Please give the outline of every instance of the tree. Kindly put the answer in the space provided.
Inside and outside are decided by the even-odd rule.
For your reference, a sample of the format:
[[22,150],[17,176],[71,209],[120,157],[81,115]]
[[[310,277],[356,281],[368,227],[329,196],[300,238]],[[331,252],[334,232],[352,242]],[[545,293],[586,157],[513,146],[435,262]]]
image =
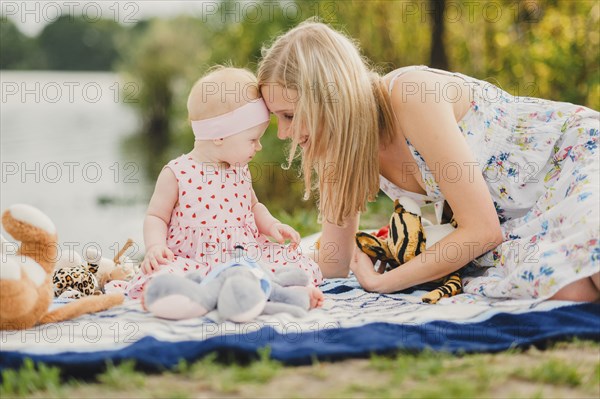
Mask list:
[[133,90],[125,93],[129,99],[128,103],[137,108],[142,121],[142,127],[139,137],[147,155],[145,160],[148,177],[155,178],[165,162],[172,155],[171,148],[173,141],[177,142],[177,152],[180,148],[191,147],[193,140],[187,120],[185,103],[191,83],[207,68],[210,49],[205,45],[206,37],[201,24],[195,19],[188,17],[181,17],[173,19],[152,19],[144,23],[143,29],[133,29],[119,39],[118,47],[123,57],[117,68]]
[[115,37],[123,28],[116,22],[104,19],[93,21],[88,21],[82,18],[65,15],[60,17],[45,27],[38,38],[38,43],[47,61],[47,68],[53,70],[110,70],[119,55],[115,47]]
[[0,69],[44,69],[45,65],[44,58],[35,40],[21,33],[13,22],[7,18],[3,18],[0,22]]
[[448,58],[446,53],[444,40],[445,38],[444,32],[445,26],[445,12],[446,0],[430,0],[429,3],[432,8],[433,17],[431,21],[432,24],[430,61],[430,66],[441,69],[447,70],[449,69]]

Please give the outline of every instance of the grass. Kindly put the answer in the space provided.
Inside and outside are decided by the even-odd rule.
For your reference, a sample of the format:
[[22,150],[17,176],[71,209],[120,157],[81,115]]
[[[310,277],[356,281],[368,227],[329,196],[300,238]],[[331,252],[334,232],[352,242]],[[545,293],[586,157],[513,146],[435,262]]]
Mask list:
[[146,374],[136,370],[133,362],[127,361],[116,365],[108,364],[106,370],[92,381],[79,381],[60,374],[58,369],[43,365],[35,365],[28,359],[19,370],[7,370],[2,373],[3,382],[0,391],[0,397],[115,397],[189,398],[198,397],[281,397],[291,398],[310,397],[353,398],[428,398],[433,397],[456,398],[486,397],[495,398],[593,398],[600,397],[600,343],[588,341],[575,341],[557,344],[543,351],[533,348],[525,351],[512,350],[497,354],[481,354],[459,355],[427,351],[416,354],[400,352],[393,355],[373,355],[368,359],[353,359],[337,362],[314,361],[311,366],[287,367],[271,359],[269,348],[263,349],[255,360],[244,363],[220,359],[214,353],[192,363],[181,362],[171,370],[156,374]]
[[47,392],[52,394],[58,392],[60,388],[60,373],[59,369],[41,364],[36,367],[31,359],[26,359],[19,370],[7,370],[2,372],[2,384],[0,388],[0,397],[15,396],[23,397],[35,392],[40,391]]
[[284,367],[278,362],[270,359],[270,348],[263,348],[259,353],[259,358],[246,365],[241,365],[232,361],[218,361],[215,353],[210,354],[201,360],[191,365],[183,361],[172,371],[181,377],[196,381],[202,381],[204,386],[215,392],[233,393],[237,391],[239,387],[245,384],[265,384],[272,380]]
[[145,375],[135,370],[135,361],[125,361],[116,366],[111,363],[107,364],[107,368],[106,371],[98,376],[98,382],[108,388],[116,390],[122,390],[132,386],[143,388],[145,381]]
[[582,378],[580,373],[575,365],[565,364],[561,359],[549,359],[542,364],[530,370],[520,370],[519,375],[523,375],[524,378],[533,381],[555,385],[578,386],[582,384]]

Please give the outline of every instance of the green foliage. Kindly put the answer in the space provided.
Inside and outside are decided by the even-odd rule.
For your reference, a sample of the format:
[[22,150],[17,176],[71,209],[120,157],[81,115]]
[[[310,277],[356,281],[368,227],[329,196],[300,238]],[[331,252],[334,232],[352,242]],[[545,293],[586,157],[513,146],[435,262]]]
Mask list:
[[116,47],[117,38],[125,30],[116,22],[104,19],[89,21],[81,17],[63,15],[45,27],[37,37],[31,38],[24,35],[18,30],[13,22],[7,18],[1,18],[0,27],[0,69],[74,70],[81,71],[98,71],[111,70],[119,57],[119,53]]
[[98,376],[97,380],[105,386],[117,390],[125,389],[131,387],[135,387],[142,388],[145,383],[145,374],[135,371],[135,361],[131,360],[132,361],[124,361],[116,366],[111,363],[108,364],[106,371]]
[[575,337],[574,337],[567,340],[554,343],[550,346],[554,349],[576,348],[579,349],[587,349],[591,351],[598,350],[598,343],[589,340],[585,340]]
[[33,393],[41,391],[46,391],[52,393],[55,397],[58,393],[60,388],[60,372],[59,368],[47,366],[43,364],[38,364],[37,367],[31,359],[26,358],[20,369],[16,370],[9,369],[2,371],[2,384],[0,388],[0,396],[4,397],[16,395],[22,397],[27,396]]
[[384,356],[372,355],[370,365],[375,369],[381,371],[392,371],[394,376],[393,379],[401,383],[404,379],[415,380],[424,380],[442,373],[446,367],[446,363],[452,356],[442,352],[435,352],[427,350],[417,354],[407,353],[400,353],[394,357]]
[[498,384],[502,382],[503,374],[493,372],[498,368],[494,363],[490,364],[489,355],[472,355],[461,358],[449,353],[426,350],[419,353],[407,353],[401,352],[393,356],[381,356],[373,355],[370,360],[370,367],[382,373],[390,373],[392,384],[388,384],[388,392],[382,396],[391,397],[397,397],[399,392],[402,392],[402,397],[411,398],[422,398],[441,397],[456,398],[475,397],[484,395],[494,383]]
[[44,58],[37,44],[36,40],[28,37],[20,32],[12,21],[3,17],[0,21],[0,69],[33,69],[37,67],[37,69],[43,69],[46,67]]
[[[449,69],[492,82],[514,95],[539,97],[582,104],[596,109],[600,108],[600,67],[599,63],[600,35],[598,28],[600,21],[600,3],[590,0],[566,1],[540,1],[517,2],[510,0],[485,0],[477,2],[460,0],[448,2],[444,12],[445,34],[444,41],[450,64]],[[321,14],[326,21],[346,32],[360,43],[364,54],[384,72],[406,65],[430,64],[432,8],[427,1],[419,0],[395,1],[376,0],[364,1],[333,2],[334,11]],[[325,9],[333,3],[319,0],[313,8]]]
[[[255,7],[250,8],[238,1],[227,0],[220,2],[218,12],[205,17],[205,24],[212,48],[212,52],[208,60],[211,65],[229,63],[241,67],[247,67],[254,70],[260,56],[260,51],[263,44],[270,41],[275,36],[285,31],[300,21],[288,18],[280,6],[269,0],[265,0],[254,2]],[[257,12],[253,10],[261,10]]]
[[573,387],[581,385],[582,381],[582,377],[577,368],[572,365],[565,363],[565,361],[560,359],[549,359],[542,364],[530,370],[521,370],[517,374],[526,379],[534,381],[556,385],[564,385]]
[[205,61],[211,51],[206,41],[202,24],[198,20],[188,17],[181,17],[170,20],[153,19],[146,22],[143,28],[130,31],[131,35],[118,42],[118,47],[124,56],[118,67],[125,80],[135,87],[134,95],[129,103],[138,110],[142,121],[142,126],[137,138],[133,139],[129,146],[142,150],[136,152],[146,166],[145,170],[150,178],[154,180],[165,163],[176,154],[189,151],[193,143],[193,137],[187,122],[185,107],[188,92],[193,82],[209,66]]
[[356,40],[365,56],[373,63],[379,67],[380,72],[384,73],[405,65],[420,64],[429,64],[430,30],[430,16],[425,16],[422,12],[428,8],[423,1],[409,1],[397,2],[382,0],[366,1],[334,2],[335,8],[327,13],[328,1],[319,1],[318,9],[322,10],[320,16],[326,21]]
[[270,358],[271,351],[270,347],[265,347],[258,350],[259,358],[258,360],[252,362],[249,366],[241,367],[239,366],[233,367],[234,371],[232,380],[242,383],[251,383],[262,384],[268,382],[274,378],[283,368],[281,363]]
[[[299,161],[293,162],[289,169],[283,169],[288,167],[287,157],[288,151],[288,143],[277,139],[276,124],[272,123],[261,140],[264,149],[256,155],[251,164],[250,170],[253,176],[254,189],[259,200],[271,208],[278,209],[284,214],[292,215],[299,212],[297,217],[309,223],[304,225],[306,230],[311,230],[316,223],[317,217],[316,212],[312,213],[310,211],[315,209],[315,200],[312,196],[309,200],[303,201],[304,191],[304,181],[299,172]],[[296,223],[291,226],[298,226]]]
[[393,386],[386,386],[376,385],[374,386],[367,383],[356,382],[352,382],[345,390],[337,394],[335,397],[341,398],[354,397],[366,397],[386,399],[392,399],[398,397],[394,390]]
[[474,384],[469,374],[474,367],[470,365],[460,370],[470,369],[465,376],[456,376],[453,367],[456,358],[446,353],[426,350],[420,353],[402,353],[392,356],[383,356],[373,355],[368,365],[379,373],[390,375],[389,383],[372,385],[367,381],[351,384],[342,396],[349,394],[369,395],[379,397],[397,397],[401,393],[402,397],[413,398],[420,398],[443,397],[454,398],[475,397],[487,388],[489,378],[478,378]]
[[299,233],[303,237],[316,233],[320,231],[320,226],[317,221],[318,215],[316,208],[312,207],[309,209],[296,209],[289,212],[278,207],[277,210],[272,212],[274,217],[275,217],[283,223],[294,227]]
[[229,393],[237,392],[241,385],[254,384],[264,384],[269,382],[283,370],[283,365],[279,362],[270,359],[270,347],[265,347],[258,351],[259,359],[251,361],[248,365],[242,365],[234,361],[230,362],[221,361],[217,359],[217,354],[213,352],[199,361],[192,364],[191,365],[184,361],[180,361],[173,371],[195,381],[201,381],[202,384],[214,391]]
[[[509,0],[480,2],[475,15],[480,17],[470,21],[464,17],[456,23],[449,23],[447,37],[448,48],[452,69],[495,83],[512,94],[537,97],[586,105],[596,109],[600,108],[600,69],[598,61],[600,38],[598,27],[600,20],[600,5],[595,1],[579,1],[557,2],[541,1],[520,3]],[[491,4],[499,9],[499,13],[490,14],[483,18],[485,7]]]
[[471,380],[466,378],[443,378],[439,381],[435,381],[428,385],[422,385],[416,388],[411,389],[406,392],[404,396],[406,398],[430,398],[441,397],[451,399],[475,398],[479,396],[482,391],[478,389],[476,384],[473,384]]
[[594,371],[590,379],[590,381],[588,385],[592,388],[594,388],[600,386],[600,360],[596,365],[594,369]]
[[82,18],[69,16],[61,16],[55,21],[45,27],[38,38],[39,46],[47,61],[47,68],[53,70],[110,70],[118,55],[115,45],[115,38],[121,29],[118,23],[103,19],[92,22],[89,22]]

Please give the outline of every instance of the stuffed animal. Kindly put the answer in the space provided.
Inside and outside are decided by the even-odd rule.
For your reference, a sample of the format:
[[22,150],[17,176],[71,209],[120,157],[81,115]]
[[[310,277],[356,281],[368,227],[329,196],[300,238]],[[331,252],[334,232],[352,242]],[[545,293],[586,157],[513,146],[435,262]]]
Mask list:
[[[436,225],[424,221],[421,217],[421,213],[417,204],[409,198],[403,197],[396,200],[394,204],[395,209],[390,219],[389,225],[383,228],[374,235],[363,232],[358,232],[355,237],[356,242],[359,248],[374,260],[379,260],[380,264],[377,272],[382,273],[391,270],[407,262],[450,233],[456,228],[455,223]],[[443,297],[449,297],[462,292],[462,280],[458,271],[421,287],[431,290],[431,284],[437,287],[422,297],[423,302],[435,304]]]
[[135,271],[132,260],[122,255],[134,244],[133,240],[129,239],[113,260],[107,258],[103,258],[96,247],[88,247],[85,252],[84,260],[74,251],[67,252],[57,261],[53,275],[54,293],[56,297],[74,299],[86,296],[97,295],[107,292],[122,292],[127,280],[131,279]]
[[53,296],[52,272],[57,258],[57,236],[55,226],[47,216],[37,209],[28,205],[13,205],[6,210],[2,217],[2,223],[6,231],[15,239],[21,242],[20,248],[13,254],[6,253],[8,245],[3,245],[3,251],[0,263],[0,330],[28,329],[38,324],[58,322],[68,320],[84,314],[101,311],[122,303],[124,298],[119,294],[103,295],[83,298],[49,311]]
[[55,297],[75,299],[101,293],[96,274],[98,270],[97,266],[83,261],[81,257],[76,251],[66,250],[61,253],[60,259],[56,263],[52,278]]
[[258,263],[243,258],[240,248],[233,259],[203,277],[198,273],[188,273],[184,275],[165,274],[154,277],[145,288],[142,299],[144,308],[158,317],[169,319],[182,319],[200,317],[216,309],[221,319],[237,322],[247,322],[262,314],[289,313],[297,317],[305,316],[310,306],[310,297],[307,288],[309,277],[299,269],[281,269],[272,274]]

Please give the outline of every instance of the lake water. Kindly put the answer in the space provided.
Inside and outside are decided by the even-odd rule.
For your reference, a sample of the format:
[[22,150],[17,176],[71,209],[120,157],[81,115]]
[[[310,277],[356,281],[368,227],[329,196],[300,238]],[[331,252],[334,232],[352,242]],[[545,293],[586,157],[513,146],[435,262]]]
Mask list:
[[[139,130],[140,123],[132,107],[123,103],[123,89],[126,84],[114,73],[42,72],[0,71],[1,92],[0,125],[0,140],[2,175],[0,198],[2,210],[15,203],[26,203],[37,207],[47,214],[56,224],[62,248],[71,246],[81,253],[85,246],[92,245],[101,248],[106,256],[110,256],[130,237],[143,246],[142,224],[151,183],[146,180],[140,164],[133,161],[133,154],[124,154],[123,141]],[[4,229],[1,233],[9,239]]]

